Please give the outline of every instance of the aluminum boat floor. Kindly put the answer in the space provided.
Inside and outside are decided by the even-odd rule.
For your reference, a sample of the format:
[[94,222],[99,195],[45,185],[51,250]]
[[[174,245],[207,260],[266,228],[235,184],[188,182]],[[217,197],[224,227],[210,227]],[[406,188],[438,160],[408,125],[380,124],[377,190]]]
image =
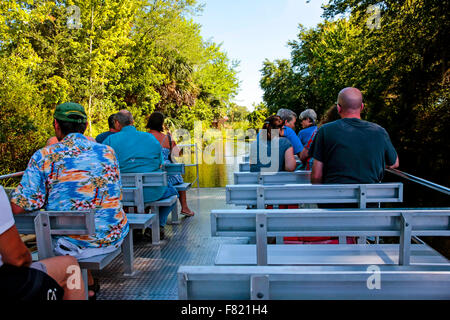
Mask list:
[[154,246],[143,240],[134,243],[134,266],[135,272],[133,276],[124,276],[123,260],[122,253],[110,264],[101,271],[92,274],[99,278],[101,289],[97,296],[97,300],[178,300],[177,283],[177,271],[180,265],[214,265],[215,258],[221,244],[238,244],[247,243],[248,238],[224,238],[211,236],[210,213],[212,209],[236,208],[236,206],[225,204],[225,188],[192,188],[187,193],[188,205],[196,213],[194,217],[186,217],[179,215],[180,224],[174,225],[167,224],[165,228],[166,239],[162,241],[160,246]]

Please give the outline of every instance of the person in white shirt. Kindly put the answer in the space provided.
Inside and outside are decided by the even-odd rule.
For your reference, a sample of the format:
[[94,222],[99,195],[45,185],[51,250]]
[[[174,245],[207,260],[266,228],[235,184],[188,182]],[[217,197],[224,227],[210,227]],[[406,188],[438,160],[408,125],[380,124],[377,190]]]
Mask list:
[[0,185],[0,300],[85,300],[85,294],[84,282],[80,279],[80,281],[74,281],[71,286],[68,282],[69,278],[78,270],[79,275],[79,266],[77,260],[70,256],[60,256],[47,259],[32,263],[31,254],[21,239],[16,227],[9,201],[4,189]]

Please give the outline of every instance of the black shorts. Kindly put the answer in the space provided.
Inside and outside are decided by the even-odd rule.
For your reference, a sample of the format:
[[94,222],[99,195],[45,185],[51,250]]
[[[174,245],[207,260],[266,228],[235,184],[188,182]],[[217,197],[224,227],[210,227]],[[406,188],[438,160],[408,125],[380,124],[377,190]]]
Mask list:
[[63,290],[55,280],[42,271],[26,267],[17,267],[10,265],[4,265],[0,267],[0,296],[1,300],[29,301],[36,300],[40,301],[47,300],[62,300],[64,294]]

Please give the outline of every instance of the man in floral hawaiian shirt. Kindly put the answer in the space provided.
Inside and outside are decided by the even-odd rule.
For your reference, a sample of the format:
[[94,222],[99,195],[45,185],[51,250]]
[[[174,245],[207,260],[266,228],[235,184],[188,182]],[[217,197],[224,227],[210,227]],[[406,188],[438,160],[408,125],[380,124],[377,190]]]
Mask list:
[[67,236],[55,238],[55,253],[62,255],[71,255],[77,258],[84,258],[107,253],[113,251],[120,246],[129,229],[126,216],[121,206],[121,186],[119,169],[115,154],[112,148],[89,140],[83,135],[87,124],[87,117],[83,106],[69,102],[57,106],[54,115],[54,127],[58,143],[40,149],[33,155],[19,185],[12,194],[11,199],[12,210],[15,214],[27,211],[42,209],[53,211],[71,211],[75,210],[84,211],[95,209],[96,213],[95,218],[96,234],[92,236]]

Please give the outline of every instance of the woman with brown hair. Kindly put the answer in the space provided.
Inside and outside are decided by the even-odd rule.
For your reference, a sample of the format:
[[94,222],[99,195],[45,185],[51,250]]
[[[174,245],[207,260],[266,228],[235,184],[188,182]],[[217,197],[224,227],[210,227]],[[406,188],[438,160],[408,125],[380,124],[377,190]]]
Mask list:
[[[283,136],[284,132],[283,127],[284,123],[280,116],[273,115],[267,118],[264,123],[262,130],[258,133],[256,142],[252,142],[250,156],[250,172],[258,172],[262,170],[278,172],[276,171],[294,171],[296,167],[296,163],[293,150],[293,146],[289,140]],[[278,153],[278,158],[272,156],[272,152]],[[267,157],[268,159],[263,159]]]
[[[148,121],[146,128],[149,129],[149,133],[153,134],[158,141],[161,145],[164,158],[164,163],[172,163],[171,154],[180,154],[180,150],[177,146],[170,133],[164,134],[164,120],[165,118],[163,114],[159,112],[153,112]],[[184,215],[189,217],[194,216],[195,212],[190,209],[187,203],[186,191],[178,191],[181,206],[181,210],[180,214]],[[176,185],[184,182],[181,175],[172,175],[168,177],[168,182],[175,186]]]
[[309,150],[314,140],[318,128],[324,124],[335,121],[341,119],[337,109],[337,105],[333,103],[333,105],[329,107],[323,116],[317,128],[313,133],[306,144],[305,143],[304,148],[300,155],[300,160],[302,161],[302,165],[298,168],[301,170],[312,170],[313,159],[311,155],[309,155]]

